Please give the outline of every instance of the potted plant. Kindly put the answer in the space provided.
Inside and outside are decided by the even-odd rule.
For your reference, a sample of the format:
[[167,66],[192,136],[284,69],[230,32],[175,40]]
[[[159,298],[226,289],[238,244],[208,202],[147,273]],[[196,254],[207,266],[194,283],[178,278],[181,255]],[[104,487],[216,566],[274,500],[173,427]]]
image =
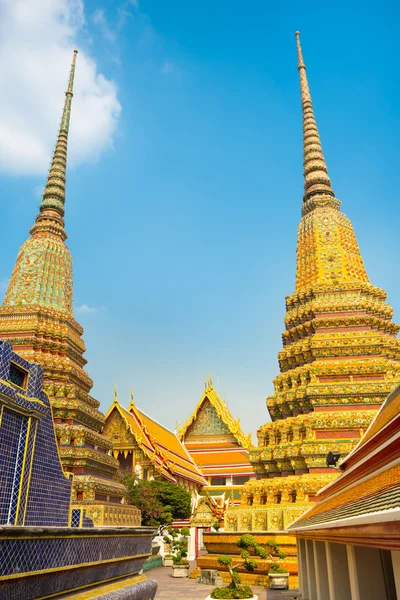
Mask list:
[[[279,558],[285,558],[286,554],[279,548],[275,540],[268,540],[265,548],[258,544],[257,538],[249,534],[244,534],[238,539],[237,546],[243,550],[240,555],[245,561],[232,567],[232,557],[228,556],[222,556],[218,558],[219,564],[227,567],[231,577],[231,582],[225,587],[214,588],[207,600],[222,598],[227,599],[249,599],[257,600],[257,596],[253,595],[251,588],[242,584],[238,573],[238,569],[243,566],[247,571],[252,572],[259,567],[257,560],[250,558],[252,554],[262,559]],[[289,573],[283,569],[279,569],[279,563],[275,562],[272,564],[277,566],[271,567],[270,571],[282,577],[283,573],[287,574],[286,582],[287,582]],[[287,588],[278,588],[282,590]]]
[[269,570],[268,574],[270,582],[270,589],[288,589],[288,585],[289,573],[286,569],[281,568],[278,562],[273,562]]
[[174,555],[172,569],[173,570],[172,577],[179,578],[184,578],[188,577],[189,573],[189,562],[186,558],[188,553],[184,550],[183,550]]
[[258,596],[254,595],[250,587],[241,584],[241,580],[237,570],[240,566],[245,566],[246,569],[253,570],[257,567],[256,561],[246,560],[244,562],[233,567],[231,565],[232,561],[232,557],[228,556],[220,556],[218,559],[219,564],[227,566],[231,577],[231,581],[227,586],[214,588],[211,593],[205,600],[220,599],[241,599],[258,600]]
[[172,554],[172,567],[173,571],[172,576],[178,578],[188,577],[189,573],[189,561],[187,560],[188,534],[190,535],[190,530],[187,528],[182,528],[182,531],[174,530],[172,537],[173,539],[171,544]]
[[173,556],[172,549],[174,541],[178,536],[178,531],[173,529],[172,527],[168,527],[163,536],[164,548],[163,566],[168,567],[172,567],[174,555]]
[[171,554],[165,554],[163,558],[163,566],[168,567],[172,567],[173,565],[173,555]]

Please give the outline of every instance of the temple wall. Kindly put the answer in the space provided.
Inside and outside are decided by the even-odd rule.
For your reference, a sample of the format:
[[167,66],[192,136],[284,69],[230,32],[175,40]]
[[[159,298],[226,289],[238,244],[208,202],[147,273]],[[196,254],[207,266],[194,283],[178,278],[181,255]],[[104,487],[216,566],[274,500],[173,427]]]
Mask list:
[[10,344],[0,341],[0,517],[0,525],[31,525],[68,526],[70,517],[71,481],[63,472],[58,453],[50,404],[46,394],[42,391],[43,379],[43,370],[39,365],[30,363],[14,352]]

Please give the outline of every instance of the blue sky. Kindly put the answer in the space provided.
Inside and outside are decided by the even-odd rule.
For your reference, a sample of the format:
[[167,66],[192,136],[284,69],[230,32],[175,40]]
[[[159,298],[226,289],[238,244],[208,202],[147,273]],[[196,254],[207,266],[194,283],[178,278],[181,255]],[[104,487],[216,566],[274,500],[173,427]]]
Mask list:
[[[54,12],[53,45],[67,51],[79,45],[76,86],[77,108],[72,103],[71,160],[67,184],[66,224],[74,265],[76,318],[84,325],[89,373],[95,382],[93,393],[105,411],[111,403],[116,382],[121,402],[129,404],[129,389],[133,385],[138,406],[171,428],[189,417],[204,390],[204,374],[212,373],[214,385],[247,432],[253,432],[269,418],[264,404],[278,370],[277,354],[280,349],[286,296],[294,291],[296,239],[302,199],[302,157],[301,112],[294,31],[299,29],[319,129],[333,187],[344,211],[352,220],[371,282],[387,290],[389,299],[400,321],[398,160],[399,156],[399,76],[397,31],[400,11],[394,2],[276,3],[263,1],[114,0],[107,2],[57,0],[61,13]],[[0,243],[2,288],[12,271],[18,249],[34,219],[47,169],[32,154],[19,161],[24,135],[19,135],[15,161],[0,160],[0,200],[5,218]],[[59,82],[67,80],[69,60],[48,68],[43,38],[35,24],[19,46],[22,59],[43,52],[40,64],[47,89],[27,81],[19,110],[27,123],[44,123],[35,134],[49,154],[54,142],[63,100]],[[0,73],[17,58],[0,43]],[[80,64],[82,84],[93,101],[86,113],[78,88]],[[38,0],[37,10],[45,12],[46,2]],[[96,97],[105,100],[96,113]],[[68,20],[68,31],[56,28]]]

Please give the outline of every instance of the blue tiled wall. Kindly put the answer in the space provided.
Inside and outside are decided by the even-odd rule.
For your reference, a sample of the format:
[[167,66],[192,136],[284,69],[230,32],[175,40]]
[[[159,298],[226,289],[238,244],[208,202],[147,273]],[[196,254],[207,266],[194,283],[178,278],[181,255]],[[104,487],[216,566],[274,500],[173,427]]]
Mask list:
[[[64,476],[59,459],[50,404],[46,394],[42,391],[43,371],[39,365],[30,363],[15,353],[7,342],[0,342],[0,384],[0,409],[1,413],[0,430],[0,524],[42,526],[68,526],[72,482]],[[9,380],[11,361],[28,372],[26,389],[22,389]]]

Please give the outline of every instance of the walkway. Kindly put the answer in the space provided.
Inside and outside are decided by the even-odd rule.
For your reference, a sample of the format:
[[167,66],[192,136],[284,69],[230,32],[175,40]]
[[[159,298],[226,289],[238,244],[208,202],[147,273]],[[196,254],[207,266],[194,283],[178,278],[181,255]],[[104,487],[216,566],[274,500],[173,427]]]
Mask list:
[[[158,589],[155,600],[204,600],[210,593],[214,586],[210,586],[196,583],[193,579],[172,578],[172,569],[167,567],[161,567],[148,571],[146,574],[149,579],[155,579],[158,583]],[[260,587],[253,587],[253,591],[258,595],[259,600],[284,600],[284,596],[278,591],[268,591]]]

